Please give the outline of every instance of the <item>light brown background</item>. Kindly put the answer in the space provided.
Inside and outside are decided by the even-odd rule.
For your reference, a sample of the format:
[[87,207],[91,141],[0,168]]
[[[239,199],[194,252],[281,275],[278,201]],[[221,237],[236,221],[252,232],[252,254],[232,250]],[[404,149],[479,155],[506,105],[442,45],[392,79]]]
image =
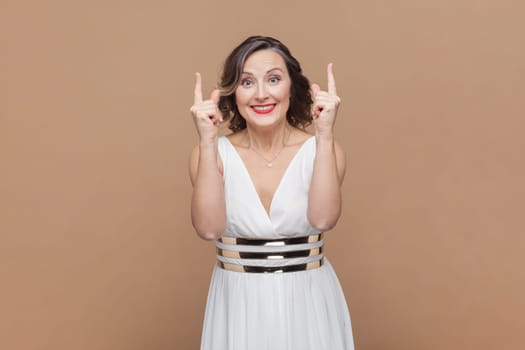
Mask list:
[[521,1],[432,0],[370,1],[227,1],[27,1],[3,0],[0,6],[0,114],[0,349],[126,349],[197,349],[214,252],[213,244],[196,238],[189,221],[190,186],[186,168],[188,154],[197,137],[188,110],[192,102],[193,71],[202,71],[207,92],[211,91],[225,55],[247,35],[263,34],[280,37],[300,60],[310,80],[325,84],[325,64],[333,60],[342,106],[338,120],[337,136],[347,152],[349,169],[344,188],[344,214],[336,229],[327,235],[327,252],[339,275],[351,312],[358,350],[401,349],[523,349],[525,322],[524,226],[525,29],[522,23],[525,7]]

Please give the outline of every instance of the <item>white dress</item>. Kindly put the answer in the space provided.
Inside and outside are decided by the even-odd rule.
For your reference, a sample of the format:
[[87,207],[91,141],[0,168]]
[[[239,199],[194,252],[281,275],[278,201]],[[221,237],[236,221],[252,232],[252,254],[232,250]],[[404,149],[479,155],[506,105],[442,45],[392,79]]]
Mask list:
[[[207,302],[200,350],[345,350],[354,349],[350,318],[343,293],[335,273],[325,256],[324,265],[310,270],[278,273],[255,273],[230,271],[214,266]],[[247,170],[237,151],[226,137],[219,137],[219,154],[223,162],[225,194],[227,217],[227,226],[224,236],[229,237],[268,239],[308,236],[320,232],[309,224],[306,213],[308,193],[316,150],[315,137],[309,138],[299,149],[286,170],[273,198],[268,215],[261,202]]]

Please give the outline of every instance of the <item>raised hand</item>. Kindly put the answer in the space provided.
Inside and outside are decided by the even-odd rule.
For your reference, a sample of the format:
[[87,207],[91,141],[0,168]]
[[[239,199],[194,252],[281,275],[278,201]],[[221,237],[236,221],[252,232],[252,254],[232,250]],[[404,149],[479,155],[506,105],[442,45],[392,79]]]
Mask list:
[[199,135],[202,140],[211,141],[217,137],[219,124],[223,122],[223,117],[218,107],[220,93],[217,88],[212,91],[209,99],[203,101],[202,86],[202,79],[200,73],[196,72],[196,80],[194,92],[194,104],[190,109]]
[[311,88],[313,95],[313,115],[315,128],[317,134],[329,134],[333,132],[337,111],[340,104],[340,99],[337,95],[335,80],[332,68],[332,63],[327,65],[328,87],[328,91],[322,91],[318,84],[312,84]]

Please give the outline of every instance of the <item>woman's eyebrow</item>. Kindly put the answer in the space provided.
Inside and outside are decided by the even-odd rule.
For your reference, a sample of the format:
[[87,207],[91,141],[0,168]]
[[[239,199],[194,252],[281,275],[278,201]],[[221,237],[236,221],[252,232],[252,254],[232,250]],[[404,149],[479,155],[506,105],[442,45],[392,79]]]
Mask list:
[[[281,71],[279,72],[284,73],[283,69],[279,68],[280,67],[277,67],[269,69],[266,73],[267,74],[276,70]],[[250,72],[244,71],[242,71],[241,74],[244,74],[253,76],[255,74]]]
[[278,70],[282,72],[284,71],[280,68],[278,67],[274,68],[273,68],[269,70],[266,72],[267,74],[275,70]]

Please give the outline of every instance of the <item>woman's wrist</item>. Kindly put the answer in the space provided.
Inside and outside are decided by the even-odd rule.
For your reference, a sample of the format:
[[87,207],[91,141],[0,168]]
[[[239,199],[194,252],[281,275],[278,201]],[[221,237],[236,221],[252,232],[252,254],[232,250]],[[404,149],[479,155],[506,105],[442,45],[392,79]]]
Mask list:
[[333,143],[335,138],[333,132],[329,131],[331,132],[316,132],[315,136],[316,138],[317,143]]
[[199,141],[199,146],[201,150],[209,148],[215,148],[217,144],[217,140],[218,140],[217,136],[212,136],[214,137],[201,138]]

